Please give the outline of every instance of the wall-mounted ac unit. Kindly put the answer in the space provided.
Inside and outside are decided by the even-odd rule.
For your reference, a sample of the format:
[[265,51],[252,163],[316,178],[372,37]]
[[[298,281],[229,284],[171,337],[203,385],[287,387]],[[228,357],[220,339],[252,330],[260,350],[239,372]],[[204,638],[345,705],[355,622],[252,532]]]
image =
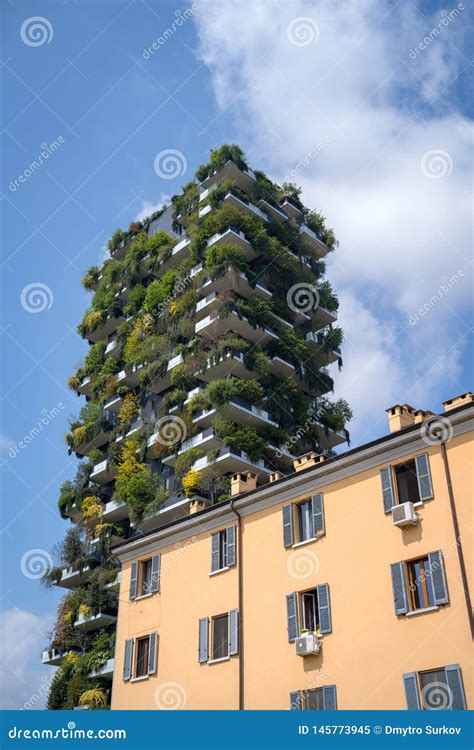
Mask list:
[[416,524],[419,519],[412,502],[406,502],[392,507],[392,520],[394,525],[398,527],[403,527]]
[[311,634],[305,634],[305,635],[298,637],[295,642],[296,652],[297,655],[302,657],[310,655],[318,654],[321,648],[321,644],[319,640],[317,635]]

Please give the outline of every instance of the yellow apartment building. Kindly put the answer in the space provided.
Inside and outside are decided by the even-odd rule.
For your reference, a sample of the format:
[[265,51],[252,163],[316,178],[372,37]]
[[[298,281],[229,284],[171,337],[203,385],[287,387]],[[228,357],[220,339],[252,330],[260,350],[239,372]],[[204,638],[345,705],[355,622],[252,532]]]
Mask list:
[[474,707],[471,654],[473,623],[470,595],[472,587],[473,394],[467,393],[447,401],[440,416],[398,404],[388,410],[390,434],[331,459],[309,453],[295,460],[291,475],[273,474],[267,484],[257,487],[257,477],[250,472],[233,476],[231,501],[208,506],[196,498],[187,515],[155,531],[131,539],[115,550],[122,566],[112,700],[112,709],[462,709]]

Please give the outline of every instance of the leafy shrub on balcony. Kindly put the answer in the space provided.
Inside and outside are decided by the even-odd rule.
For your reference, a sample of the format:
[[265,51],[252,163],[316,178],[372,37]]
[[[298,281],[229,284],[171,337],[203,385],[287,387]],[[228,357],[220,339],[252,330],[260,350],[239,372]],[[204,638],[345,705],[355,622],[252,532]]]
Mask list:
[[84,361],[84,367],[83,369],[85,374],[90,376],[96,373],[100,369],[104,362],[105,343],[101,342],[95,342],[89,349]]
[[226,243],[221,245],[211,246],[206,254],[205,267],[211,279],[214,280],[224,274],[229,267],[237,269],[243,272],[248,271],[249,265],[244,253],[236,244]]
[[118,420],[122,431],[131,425],[133,421],[138,415],[140,406],[138,395],[132,392],[126,394],[123,399],[120,408],[118,415]]
[[73,375],[68,378],[68,387],[72,390],[77,392],[81,385],[81,378],[76,375]]
[[142,284],[138,283],[132,288],[129,299],[128,303],[124,307],[124,314],[128,316],[138,314],[142,309],[146,294],[146,291]]
[[[253,405],[260,405],[265,394],[264,388],[257,380],[246,380],[233,377],[231,378],[223,378],[215,380],[208,384],[204,390],[203,396],[213,408],[218,408],[229,402],[233,398],[241,398]],[[192,401],[189,407],[192,408]]]
[[89,334],[96,330],[101,323],[105,320],[106,316],[104,312],[105,311],[89,309],[84,315],[82,322],[78,326],[78,331],[81,336],[85,337]]
[[201,473],[199,471],[190,469],[185,475],[182,480],[182,487],[184,492],[187,497],[191,497],[199,492],[200,488],[201,477]]
[[249,457],[251,461],[256,462],[262,459],[265,454],[266,444],[265,440],[256,433],[254,429],[250,427],[237,425],[231,420],[221,416],[216,416],[213,420],[213,429],[216,435],[222,438],[225,445],[231,446],[238,450],[244,451]]
[[353,417],[353,413],[347,401],[343,399],[339,399],[334,402],[329,401],[327,398],[319,399],[318,410],[320,421],[331,429],[337,431],[344,430],[347,424]]
[[114,497],[118,500],[126,503],[130,508],[132,517],[137,519],[141,518],[148,505],[156,498],[159,487],[159,481],[157,475],[153,473],[148,465],[140,461],[137,454],[138,442],[137,438],[131,438],[124,441],[124,446],[118,464]]
[[106,389],[112,378],[118,371],[118,364],[114,359],[109,357],[105,361],[93,383],[92,389],[93,393],[96,398],[101,398],[107,395]]
[[338,299],[332,289],[330,282],[325,281],[320,284],[318,288],[319,296],[319,305],[324,308],[332,312],[337,312],[339,305]]
[[102,708],[106,706],[108,702],[108,697],[104,689],[98,686],[96,686],[83,691],[79,697],[79,704],[82,706],[86,706],[92,710]]
[[194,447],[189,449],[177,457],[175,465],[175,474],[178,479],[181,479],[191,468],[194,463],[205,455],[202,449],[198,447]]
[[304,214],[304,223],[330,248],[332,249],[338,245],[334,232],[334,230],[326,227],[326,220],[322,213],[304,208],[303,212]]
[[127,235],[122,230],[118,228],[114,232],[109,240],[107,244],[108,249],[111,255],[115,252],[115,251],[122,243],[126,239]]
[[101,404],[89,400],[81,409],[78,418],[70,420],[70,431],[65,436],[65,438],[70,450],[77,450],[81,445],[89,443],[99,433],[101,429],[110,429],[112,425],[104,414]]
[[94,286],[98,279],[100,273],[100,269],[96,266],[91,266],[84,276],[82,280],[82,285],[86,290],[90,290]]
[[194,180],[184,186],[182,194],[172,196],[172,200],[174,219],[179,221],[179,217],[186,214],[190,211],[197,207],[199,199],[199,187]]
[[195,174],[197,180],[201,182],[209,175],[222,168],[228,161],[233,161],[241,170],[247,170],[248,168],[243,150],[237,144],[225,144],[219,148],[211,151],[210,159],[208,163],[199,167]]
[[279,200],[280,202],[287,198],[293,203],[302,211],[304,206],[301,200],[301,194],[302,190],[294,184],[289,182],[284,182],[279,191]]

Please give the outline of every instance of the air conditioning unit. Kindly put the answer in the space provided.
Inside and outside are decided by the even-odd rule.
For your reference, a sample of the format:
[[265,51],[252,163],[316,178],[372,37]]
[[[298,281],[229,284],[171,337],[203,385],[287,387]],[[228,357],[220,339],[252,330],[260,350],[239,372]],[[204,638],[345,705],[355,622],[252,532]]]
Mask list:
[[305,635],[298,637],[295,642],[296,650],[296,655],[303,657],[311,655],[318,654],[321,648],[321,644],[319,640],[317,635],[311,634],[305,634]]
[[418,515],[415,510],[412,502],[406,502],[392,507],[392,520],[394,525],[398,527],[403,527],[411,525],[415,525],[418,521]]

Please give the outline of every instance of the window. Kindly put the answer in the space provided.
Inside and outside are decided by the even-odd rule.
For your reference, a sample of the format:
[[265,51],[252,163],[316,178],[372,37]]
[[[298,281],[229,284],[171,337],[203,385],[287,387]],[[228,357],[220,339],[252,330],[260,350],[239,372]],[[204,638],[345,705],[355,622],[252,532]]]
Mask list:
[[420,495],[418,485],[417,474],[415,461],[414,459],[398,465],[394,468],[395,473],[397,493],[398,504],[408,502],[416,503],[420,501]]
[[227,657],[228,655],[228,613],[212,618],[212,659],[215,660]]
[[151,591],[152,561],[151,557],[150,559],[141,562],[140,569],[141,567],[140,575],[141,579],[140,584],[140,595],[145,595],[152,592]]
[[129,594],[130,600],[134,600],[138,596],[142,596],[160,591],[160,578],[161,556],[162,555],[158,554],[148,559],[133,562],[130,569],[130,589]]
[[137,642],[136,654],[135,675],[137,677],[141,677],[147,675],[148,673],[149,645],[149,636],[138,639]]
[[295,710],[337,710],[336,685],[327,685],[318,688],[302,691],[295,691],[290,693],[290,709]]
[[298,535],[298,542],[302,542],[314,538],[314,529],[312,521],[312,514],[311,503],[309,500],[296,505]]
[[300,636],[301,630],[305,629],[314,632],[318,631],[322,634],[328,634],[332,632],[331,610],[328,584],[320,584],[316,588],[302,592],[294,592],[286,596],[287,616],[288,641],[293,642]]
[[432,607],[448,604],[449,600],[443,555],[442,550],[437,550],[429,553],[422,557],[407,561],[401,561],[391,564],[391,571],[394,606],[396,615],[405,615],[414,612],[421,612]]
[[424,453],[416,456],[395,466],[388,466],[380,470],[384,513],[390,513],[393,506],[407,502],[418,503],[433,499],[433,493],[428,454]]
[[425,609],[435,605],[432,587],[431,575],[428,556],[408,562],[407,565],[411,610]]
[[294,504],[289,504],[282,507],[283,525],[283,539],[285,548],[292,547],[295,542],[299,543],[311,540],[317,538],[325,533],[325,521],[323,495],[322,493],[318,493],[300,503]]
[[233,525],[211,534],[211,572],[222,570],[235,564],[235,526]]
[[418,672],[405,673],[403,677],[407,706],[408,710],[467,710],[466,702],[461,669],[457,663]]
[[[239,648],[239,614],[237,609],[233,609],[228,612],[212,617],[211,621],[206,617],[199,619],[199,634],[198,659],[201,664],[215,661],[229,657],[238,654]],[[209,630],[211,639],[209,646]],[[209,628],[209,622],[211,622],[211,628]]]

